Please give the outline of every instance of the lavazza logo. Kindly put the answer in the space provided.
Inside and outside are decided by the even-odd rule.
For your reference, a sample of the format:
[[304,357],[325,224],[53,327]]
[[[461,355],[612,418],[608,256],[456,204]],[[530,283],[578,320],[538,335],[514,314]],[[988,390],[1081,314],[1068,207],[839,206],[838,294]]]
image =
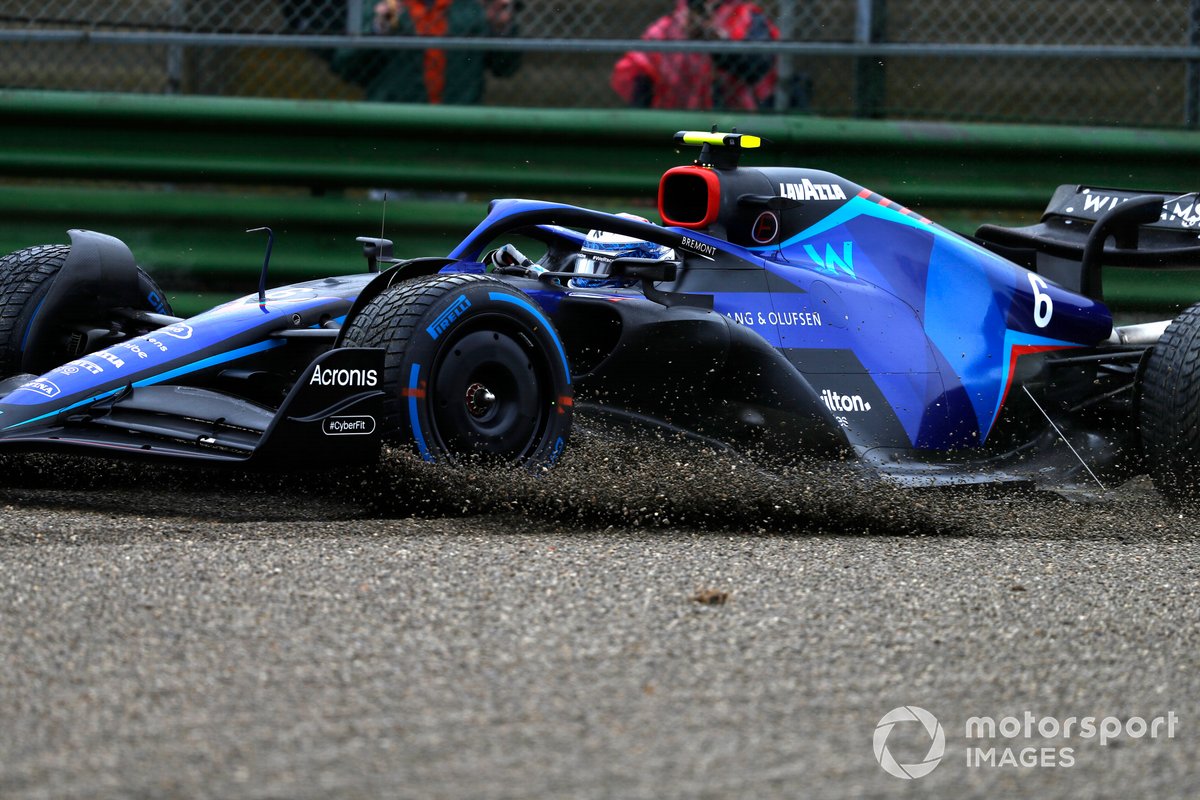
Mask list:
[[[1150,739],[1174,739],[1180,719],[1174,709],[1156,717],[1131,716],[1123,719],[1115,716],[1040,716],[1027,710],[1019,714],[1000,717],[972,716],[967,718],[962,729],[965,742],[965,766],[972,769],[1039,768],[1070,768],[1076,765],[1079,746],[1085,743],[1106,747],[1119,740]],[[905,781],[926,777],[943,761],[946,753],[946,735],[943,726],[933,714],[921,707],[909,705],[891,709],[878,721],[872,741],[875,760],[887,774]],[[900,761],[888,746],[894,734],[897,740],[907,745],[919,744],[921,750],[927,748],[922,758]]]
[[814,183],[808,179],[802,179],[802,183],[779,183],[779,194],[783,197],[795,200],[847,200],[846,195],[841,186],[837,184],[828,184]]

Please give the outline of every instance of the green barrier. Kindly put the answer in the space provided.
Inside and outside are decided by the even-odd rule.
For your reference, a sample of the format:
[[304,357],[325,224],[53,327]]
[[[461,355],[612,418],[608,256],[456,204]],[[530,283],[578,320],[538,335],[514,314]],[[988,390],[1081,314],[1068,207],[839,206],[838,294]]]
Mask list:
[[356,236],[378,236],[386,222],[385,234],[396,242],[397,255],[445,254],[486,212],[486,203],[387,202],[387,220],[383,218],[383,203],[359,198],[241,196],[208,192],[69,189],[38,187],[0,189],[0,252],[9,252],[35,244],[68,242],[71,227],[98,230],[122,239],[163,287],[178,314],[194,314],[224,300],[256,291],[267,239],[262,233],[246,234],[247,227],[269,226],[276,235],[268,280],[272,286],[323,276],[353,273],[366,269]]
[[768,150],[749,156],[746,163],[785,163],[830,169],[907,204],[983,208],[1041,206],[1058,183],[1083,182],[1168,188],[1200,164],[1200,140],[1191,132],[824,119],[815,117],[617,110],[592,111],[410,106],[360,103],[2,91],[0,95],[0,175],[301,186],[318,189],[393,185],[421,189],[517,194],[525,192],[641,196],[652,191],[659,173],[681,159],[668,138],[677,129],[740,126],[770,139]]
[[[361,269],[355,236],[379,234],[384,208],[367,199],[367,187],[395,187],[416,192],[466,192],[468,202],[402,200],[388,203],[385,231],[401,256],[444,254],[478,222],[492,197],[515,196],[553,199],[652,215],[658,178],[663,170],[692,158],[695,151],[670,144],[676,129],[740,128],[768,138],[765,150],[745,154],[745,164],[795,164],[836,172],[963,233],[983,222],[1019,224],[1034,222],[1057,185],[1067,183],[1188,190],[1178,182],[1200,168],[1200,137],[1184,131],[1091,129],[1036,126],[939,124],[700,112],[596,111],[410,106],[311,101],[0,91],[0,214],[0,249],[9,250],[44,241],[65,241],[65,228],[85,226],[120,236],[164,283],[178,279],[182,292],[239,292],[255,284],[264,242],[242,231],[266,224],[277,232],[272,283]],[[1106,281],[1114,306],[1173,307],[1195,296],[1195,283],[1178,272],[1150,277],[1136,273]]]
[[407,253],[423,255],[446,250],[486,214],[486,203],[388,202],[384,219],[384,204],[360,198],[291,197],[169,190],[106,190],[38,187],[0,188],[0,244],[7,250],[44,242],[66,242],[68,228],[86,228],[103,231],[124,240],[141,260],[165,272],[204,275],[220,278],[249,271],[258,276],[266,238],[261,234],[247,235],[247,228],[269,226],[276,235],[271,274],[297,281],[318,271],[346,272],[338,264],[358,266],[364,263],[356,236],[378,236],[382,228]]

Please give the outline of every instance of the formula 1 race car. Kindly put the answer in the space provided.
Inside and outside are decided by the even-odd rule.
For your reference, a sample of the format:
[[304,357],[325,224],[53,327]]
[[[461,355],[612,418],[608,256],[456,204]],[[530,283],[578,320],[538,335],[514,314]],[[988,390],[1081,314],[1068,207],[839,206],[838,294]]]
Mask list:
[[810,169],[738,166],[742,153],[762,143],[751,135],[680,132],[675,141],[702,148],[695,163],[667,170],[658,187],[661,224],[552,202],[493,200],[484,219],[447,257],[396,259],[386,238],[362,238],[368,271],[266,290],[268,264],[264,264],[256,293],[187,319],[173,317],[165,295],[119,240],[94,232],[71,230],[71,244],[35,246],[0,259],[0,449],[58,449],[279,468],[372,461],[383,441],[404,444],[428,461],[486,460],[544,470],[560,459],[576,413],[789,457],[849,458],[904,486],[1023,480],[1053,487],[1114,480],[1145,470],[1170,499],[1193,497],[1199,461],[1200,306],[1173,321],[1117,327],[1103,302],[1102,265],[1200,267],[1195,196],[1060,186],[1039,224],[1024,228],[982,227],[974,238],[962,237],[838,175]]

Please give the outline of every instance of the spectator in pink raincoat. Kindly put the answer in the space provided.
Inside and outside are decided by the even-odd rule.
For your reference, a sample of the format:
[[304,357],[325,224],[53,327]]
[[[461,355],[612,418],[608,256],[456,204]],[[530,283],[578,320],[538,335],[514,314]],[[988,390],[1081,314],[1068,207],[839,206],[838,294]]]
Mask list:
[[[774,56],[762,54],[723,54],[633,51],[624,55],[615,66],[611,81],[612,88],[632,107],[667,109],[726,109],[757,110],[770,106],[777,79]],[[778,30],[757,5],[741,0],[677,0],[675,10],[652,23],[642,36],[643,40],[770,41],[779,39]]]

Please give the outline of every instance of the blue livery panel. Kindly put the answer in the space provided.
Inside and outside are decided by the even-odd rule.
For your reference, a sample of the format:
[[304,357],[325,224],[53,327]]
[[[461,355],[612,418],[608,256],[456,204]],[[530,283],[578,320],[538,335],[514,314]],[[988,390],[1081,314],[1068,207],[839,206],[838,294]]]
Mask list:
[[777,329],[763,334],[789,353],[797,367],[819,385],[821,374],[842,372],[846,360],[819,358],[819,350],[850,352],[874,381],[903,426],[911,446],[920,449],[952,449],[984,443],[997,420],[1011,383],[1016,359],[1029,354],[1097,344],[1108,338],[1112,329],[1111,315],[1103,305],[1071,293],[864,189],[822,219],[777,245],[750,248],[771,261],[766,269],[805,291],[801,293],[774,292],[771,299]]

